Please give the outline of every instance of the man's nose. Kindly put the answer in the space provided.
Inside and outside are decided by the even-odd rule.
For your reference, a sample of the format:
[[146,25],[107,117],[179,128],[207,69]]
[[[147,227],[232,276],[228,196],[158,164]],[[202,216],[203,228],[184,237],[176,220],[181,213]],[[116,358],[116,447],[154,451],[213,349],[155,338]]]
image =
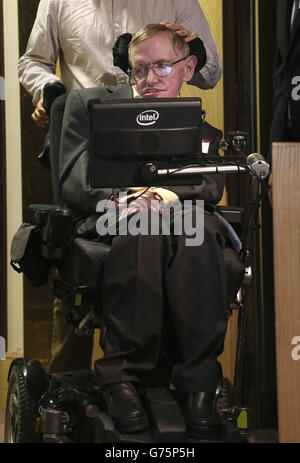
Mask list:
[[148,68],[148,74],[147,72],[146,82],[148,83],[152,83],[157,81],[157,77],[155,73],[154,72],[153,68],[151,67],[152,68]]

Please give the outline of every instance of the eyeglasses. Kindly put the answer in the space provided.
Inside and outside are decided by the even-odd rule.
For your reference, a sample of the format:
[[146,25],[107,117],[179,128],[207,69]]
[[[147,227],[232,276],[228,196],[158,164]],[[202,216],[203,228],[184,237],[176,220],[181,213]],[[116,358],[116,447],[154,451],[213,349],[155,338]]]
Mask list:
[[174,65],[186,59],[188,57],[185,57],[171,63],[166,63],[162,62],[154,64],[150,66],[143,65],[132,68],[129,72],[131,79],[134,80],[138,81],[146,78],[150,69],[152,69],[154,73],[157,77],[165,77],[171,73],[173,69]]

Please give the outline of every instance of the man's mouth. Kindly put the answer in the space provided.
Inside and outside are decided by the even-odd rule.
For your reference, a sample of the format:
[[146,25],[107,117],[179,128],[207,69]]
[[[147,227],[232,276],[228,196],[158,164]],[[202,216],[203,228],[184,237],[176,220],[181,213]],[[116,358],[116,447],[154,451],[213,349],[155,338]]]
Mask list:
[[158,95],[162,90],[154,88],[147,88],[149,89],[144,89],[143,92],[143,97],[154,97]]

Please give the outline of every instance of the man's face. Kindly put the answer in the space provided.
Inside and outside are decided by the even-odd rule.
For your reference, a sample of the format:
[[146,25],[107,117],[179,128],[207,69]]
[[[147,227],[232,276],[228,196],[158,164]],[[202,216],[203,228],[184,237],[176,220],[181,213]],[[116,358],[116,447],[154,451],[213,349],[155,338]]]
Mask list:
[[[174,65],[171,73],[162,77],[156,75],[153,69],[149,69],[147,76],[141,79],[136,79],[133,83],[136,90],[142,98],[173,98],[178,96],[183,83],[189,81],[193,75],[196,62],[196,57],[190,56]],[[131,59],[132,69],[141,66],[151,66],[155,64],[166,63],[170,64],[184,57],[182,52],[175,51],[170,37],[167,33],[161,32],[154,36],[143,41],[134,46],[131,51]]]

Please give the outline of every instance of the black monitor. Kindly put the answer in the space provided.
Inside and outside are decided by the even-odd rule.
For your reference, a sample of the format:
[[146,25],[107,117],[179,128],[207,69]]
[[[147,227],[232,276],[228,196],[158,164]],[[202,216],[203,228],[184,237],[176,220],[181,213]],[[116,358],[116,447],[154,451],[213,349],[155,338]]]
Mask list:
[[[147,173],[145,167],[152,163],[161,168],[176,168],[193,162],[197,153],[201,153],[201,128],[203,120],[203,112],[200,98],[174,98],[170,99],[141,99],[113,100],[103,103],[98,100],[90,100],[89,105],[89,113],[91,184],[93,188],[113,187],[146,186],[152,185],[153,180]],[[163,181],[164,185],[170,185],[181,184],[180,180],[170,178],[169,182]]]

